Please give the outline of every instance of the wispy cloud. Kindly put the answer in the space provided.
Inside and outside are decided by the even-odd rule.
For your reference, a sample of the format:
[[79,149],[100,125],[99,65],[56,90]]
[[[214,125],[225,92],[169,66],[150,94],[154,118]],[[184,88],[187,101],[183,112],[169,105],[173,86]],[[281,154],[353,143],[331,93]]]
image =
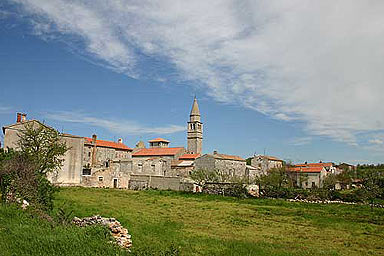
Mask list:
[[312,142],[312,138],[310,137],[297,137],[299,138],[295,138],[289,141],[290,146],[291,145],[298,146],[306,145]]
[[358,144],[357,135],[384,129],[384,105],[382,101],[384,78],[382,70],[384,63],[384,15],[384,1],[359,1],[341,0],[336,2],[331,0],[313,1],[300,0],[282,1],[261,0],[257,1],[214,0],[210,1],[177,1],[173,0],[155,1],[55,0],[8,0],[23,7],[23,15],[30,14],[30,18],[40,36],[56,34],[65,36],[64,40],[73,43],[81,53],[93,57],[118,72],[122,72],[130,76],[138,76],[146,71],[142,64],[142,56],[169,62],[178,72],[180,79],[193,80],[200,86],[205,86],[208,95],[221,102],[240,104],[276,119],[302,122],[306,131],[312,135],[325,136],[354,145]]
[[177,125],[172,125],[161,127],[147,127],[138,123],[134,121],[128,120],[111,120],[89,116],[80,113],[68,112],[57,112],[55,113],[51,113],[44,115],[47,119],[59,121],[64,122],[76,123],[80,123],[95,127],[99,127],[103,128],[120,135],[129,135],[152,134],[170,134],[185,131],[186,127]]
[[9,114],[14,112],[12,108],[11,107],[1,106],[0,107],[0,114]]

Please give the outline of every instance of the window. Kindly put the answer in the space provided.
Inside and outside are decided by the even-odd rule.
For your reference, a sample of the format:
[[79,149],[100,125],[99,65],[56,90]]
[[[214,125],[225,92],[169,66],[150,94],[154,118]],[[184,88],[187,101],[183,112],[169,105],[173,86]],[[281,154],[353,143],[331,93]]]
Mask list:
[[315,188],[316,186],[315,182],[312,182],[312,188]]
[[90,176],[91,174],[91,169],[89,168],[83,168],[82,175],[85,176]]
[[106,166],[104,167],[109,168],[110,165],[108,160],[107,162],[106,160],[105,165]]
[[305,186],[308,187],[308,182],[305,182]]
[[151,168],[152,172],[155,172],[155,165],[153,164],[152,163]]
[[139,172],[142,172],[143,166],[143,165],[144,164],[140,163],[139,162],[138,167]]
[[88,152],[88,157],[91,157],[91,152]]
[[99,182],[102,182],[103,180],[103,176],[99,176],[98,179]]

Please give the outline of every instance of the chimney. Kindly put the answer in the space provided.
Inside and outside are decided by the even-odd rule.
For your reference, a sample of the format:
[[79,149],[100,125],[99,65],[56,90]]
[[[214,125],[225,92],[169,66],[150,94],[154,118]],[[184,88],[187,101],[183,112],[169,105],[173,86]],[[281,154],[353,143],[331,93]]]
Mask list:
[[23,113],[22,115],[21,113],[21,122],[25,122],[27,120],[26,117],[27,115]]
[[121,138],[119,138],[118,141],[119,144],[123,144],[123,139]]
[[92,136],[92,142],[93,146],[92,153],[92,166],[93,168],[96,164],[96,162],[97,158],[96,160],[97,148],[96,142],[97,138],[97,136],[98,135],[94,134]]
[[216,155],[219,153],[215,150],[214,152],[213,150],[213,154]]
[[97,136],[98,135],[94,134],[92,136],[92,143],[95,144],[96,144]]
[[17,123],[20,123],[22,118],[20,117],[22,117],[22,113],[17,113]]

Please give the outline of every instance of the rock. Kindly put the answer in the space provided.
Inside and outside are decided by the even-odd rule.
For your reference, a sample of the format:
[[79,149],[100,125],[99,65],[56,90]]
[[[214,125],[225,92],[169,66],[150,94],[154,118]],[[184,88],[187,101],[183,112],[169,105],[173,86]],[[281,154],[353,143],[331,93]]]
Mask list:
[[82,227],[90,225],[95,225],[95,224],[107,226],[110,229],[111,233],[115,240],[118,245],[128,250],[132,247],[132,243],[131,236],[132,235],[128,234],[128,230],[121,225],[119,221],[118,221],[114,218],[105,218],[98,215],[95,215],[95,216],[84,218],[83,219],[76,217],[73,218],[72,223],[78,226]]

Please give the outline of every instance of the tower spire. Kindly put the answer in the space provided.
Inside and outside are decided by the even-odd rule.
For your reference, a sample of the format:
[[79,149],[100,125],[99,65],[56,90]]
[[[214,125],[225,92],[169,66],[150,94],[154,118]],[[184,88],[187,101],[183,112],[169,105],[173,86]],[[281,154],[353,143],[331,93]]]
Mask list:
[[194,154],[201,154],[202,150],[202,143],[203,135],[202,137],[203,129],[203,125],[200,119],[201,118],[198,104],[196,96],[195,95],[190,114],[190,119],[188,123],[187,142],[188,140],[188,152]]
[[198,105],[196,96],[195,95],[191,111],[190,116],[200,116],[200,113]]

